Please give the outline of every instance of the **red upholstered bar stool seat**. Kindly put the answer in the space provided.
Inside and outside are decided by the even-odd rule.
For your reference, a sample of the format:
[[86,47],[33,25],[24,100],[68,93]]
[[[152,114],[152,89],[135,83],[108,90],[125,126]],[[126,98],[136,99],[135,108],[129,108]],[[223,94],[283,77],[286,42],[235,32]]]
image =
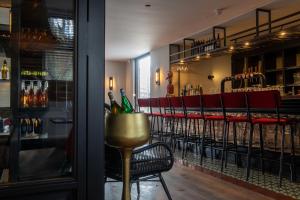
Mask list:
[[[224,120],[224,115],[219,113],[221,112],[222,114],[221,96],[220,94],[211,94],[207,95],[202,95],[201,98],[204,122],[201,140],[201,151],[200,164],[202,165],[204,155],[206,155],[205,147],[210,147],[210,156],[212,160],[214,156],[214,152],[213,149],[219,148],[218,147],[219,143],[216,139],[215,128],[215,122],[223,122]],[[207,131],[207,126],[209,127],[209,131]],[[224,127],[223,129],[222,133],[223,131],[224,133]],[[221,149],[220,145],[219,149]]]
[[138,104],[139,112],[143,112],[149,116],[151,116],[152,115],[150,105],[150,98],[140,98],[137,100]]
[[201,98],[200,94],[195,96],[183,96],[183,102],[185,110],[186,118],[186,126],[187,124],[186,131],[186,135],[183,146],[183,157],[186,157],[187,152],[189,144],[190,145],[195,145],[196,153],[198,153],[198,149],[200,149],[201,138],[200,127],[200,123],[205,120],[203,114],[202,109]]
[[[280,163],[279,176],[279,182],[281,187],[282,181],[282,174],[285,154],[284,149],[285,151],[285,127],[290,124],[291,128],[291,132],[290,135],[292,147],[291,148],[290,158],[291,162],[289,163],[291,171],[291,179],[293,179],[295,173],[294,170],[294,162],[293,164],[294,156],[294,133],[292,127],[294,123],[293,120],[289,120],[288,118],[284,118],[280,116],[280,109],[281,99],[279,91],[261,91],[257,92],[251,92],[247,93],[248,113],[250,120],[251,125],[250,129],[248,150],[247,163],[247,175],[246,179],[249,180],[250,171],[250,167],[252,155],[252,147],[254,130],[254,126],[257,125],[259,126],[260,143],[261,161],[261,167],[264,172],[264,147],[263,126],[268,125],[274,125],[282,127],[281,136],[281,149],[279,163]],[[254,117],[253,114],[254,110],[258,110],[256,109],[261,109],[267,111],[271,114],[270,117]]]
[[172,143],[173,149],[174,151],[178,143],[180,147],[180,142],[184,143],[184,142],[186,135],[186,116],[184,110],[183,102],[182,97],[169,97],[170,104],[171,108],[172,120],[173,125],[172,132]]
[[[225,129],[223,137],[222,148],[222,153],[221,160],[222,162],[221,167],[221,171],[223,171],[224,161],[224,154],[225,156],[225,168],[227,164],[228,151],[235,154],[235,162],[238,166],[238,156],[241,152],[238,151],[237,130],[237,123],[245,123],[249,122],[249,119],[247,115],[247,111],[246,94],[243,92],[238,92],[234,93],[222,93],[221,96],[222,103],[223,109],[224,123]],[[230,125],[232,125],[232,140],[230,142],[229,139],[229,135],[231,135],[229,131]],[[246,124],[244,128],[247,128]]]
[[152,143],[152,141],[154,138],[158,138],[156,139],[161,140],[161,127],[160,121],[162,116],[161,113],[160,109],[159,98],[150,98],[150,104],[151,122],[151,134],[150,143]]
[[169,142],[170,146],[172,143],[171,137],[172,133],[173,125],[172,115],[169,98],[165,97],[161,97],[159,98],[159,102],[161,117],[160,116],[161,122],[160,120],[161,127],[160,131],[161,133],[161,140],[165,142]]
[[147,115],[149,116],[150,122],[150,134],[151,132],[150,142],[150,144],[152,140],[157,134],[157,129],[155,129],[155,124],[156,118],[154,114],[152,113],[150,103],[150,98],[140,98],[137,100],[138,104],[139,112],[143,112]]

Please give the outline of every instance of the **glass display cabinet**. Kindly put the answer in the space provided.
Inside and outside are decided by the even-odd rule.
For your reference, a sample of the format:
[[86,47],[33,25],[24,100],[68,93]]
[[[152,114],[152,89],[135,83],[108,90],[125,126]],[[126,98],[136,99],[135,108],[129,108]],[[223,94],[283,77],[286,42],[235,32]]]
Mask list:
[[[104,24],[104,2],[88,1],[62,0],[0,0],[0,151],[0,199],[85,199],[89,189],[85,189],[87,181],[93,181],[101,184],[103,180],[89,179],[87,174],[89,160],[100,167],[99,171],[94,174],[99,179],[102,173],[101,169],[102,157],[101,144],[104,140],[101,138],[103,123],[94,126],[94,131],[98,130],[99,140],[90,144],[87,135],[92,139],[96,132],[89,131],[87,126],[91,125],[87,119],[96,117],[99,121],[103,120],[101,104],[102,100],[101,83],[103,72],[101,58],[104,63],[104,26],[96,29],[95,24]],[[99,18],[88,19],[92,16],[96,17],[95,10],[89,10],[90,7],[101,9],[103,12],[98,12]],[[91,30],[102,34],[92,36],[79,33]],[[99,146],[99,151],[86,156],[93,146]],[[90,106],[99,111],[93,117],[88,112]],[[89,98],[88,94],[96,89],[99,94]],[[96,42],[100,41],[98,46],[89,45],[90,41]],[[96,52],[103,52],[96,60]],[[100,158],[95,162],[92,156]],[[89,85],[98,85],[90,89]],[[98,190],[98,195],[103,192]],[[94,77],[90,78],[91,73]]]

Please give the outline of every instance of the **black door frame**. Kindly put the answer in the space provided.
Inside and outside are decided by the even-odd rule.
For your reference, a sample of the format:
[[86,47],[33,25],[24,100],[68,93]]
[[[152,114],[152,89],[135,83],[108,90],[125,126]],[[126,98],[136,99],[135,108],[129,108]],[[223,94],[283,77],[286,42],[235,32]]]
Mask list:
[[[74,170],[74,177],[31,181],[12,183],[5,185],[0,185],[0,199],[33,199],[40,199],[54,193],[73,193],[74,199],[83,200],[87,200],[104,199],[104,85],[105,73],[104,69],[105,57],[105,0],[74,0],[76,7],[76,26],[75,31],[76,32],[74,82],[75,80],[75,96],[76,100],[74,126],[76,131]],[[29,197],[38,194],[37,198]]]

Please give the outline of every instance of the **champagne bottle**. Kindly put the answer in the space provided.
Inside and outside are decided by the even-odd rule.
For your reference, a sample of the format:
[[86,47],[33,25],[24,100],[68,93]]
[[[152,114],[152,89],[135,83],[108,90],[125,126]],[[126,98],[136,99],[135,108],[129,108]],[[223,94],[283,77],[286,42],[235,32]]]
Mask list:
[[108,95],[110,100],[111,106],[111,113],[113,114],[122,113],[122,109],[120,105],[115,101],[113,94],[110,90],[108,93]]
[[125,90],[123,88],[121,89],[120,90],[122,101],[122,108],[125,113],[132,113],[134,111],[133,107],[128,99],[125,94]]

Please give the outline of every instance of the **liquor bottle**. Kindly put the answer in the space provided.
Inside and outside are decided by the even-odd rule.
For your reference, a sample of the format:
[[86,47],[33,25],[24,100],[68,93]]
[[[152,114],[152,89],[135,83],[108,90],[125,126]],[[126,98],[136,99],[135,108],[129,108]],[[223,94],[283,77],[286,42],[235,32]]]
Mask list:
[[38,100],[37,95],[38,88],[37,81],[33,81],[33,105],[35,108],[38,104]]
[[1,70],[1,79],[6,80],[8,79],[8,72],[7,61],[5,60],[4,59],[3,64]]
[[130,113],[134,112],[134,111],[133,107],[128,99],[125,94],[125,90],[123,88],[121,89],[120,90],[122,101],[122,108],[125,113]]
[[204,44],[202,39],[200,42],[199,40],[199,48],[197,49],[199,49],[198,53],[203,53],[204,49],[204,45],[203,47]]
[[110,100],[111,106],[111,113],[113,114],[122,113],[122,109],[120,105],[115,101],[113,94],[110,90],[108,93],[108,95]]
[[28,108],[29,106],[28,102],[29,98],[29,93],[28,84],[25,80],[24,82],[24,86],[25,86],[24,90],[23,101],[23,106],[21,107]]
[[28,105],[29,107],[33,107],[34,103],[34,94],[33,83],[34,82],[30,81],[30,86],[28,94]]
[[42,99],[43,101],[42,89],[42,85],[41,81],[38,81],[37,83],[36,94],[35,92],[36,103],[35,105],[40,107],[44,104],[41,103],[43,103]]
[[21,83],[20,99],[20,106],[23,107],[24,107],[25,103],[25,83],[23,80]]
[[191,51],[192,56],[195,55],[195,51],[194,46],[195,48],[195,41],[194,41],[191,46],[192,52]]
[[220,34],[218,34],[217,37],[215,48],[220,48],[221,47]]
[[42,92],[41,101],[40,99],[42,107],[47,107],[48,105],[48,81],[45,81],[44,86]]

